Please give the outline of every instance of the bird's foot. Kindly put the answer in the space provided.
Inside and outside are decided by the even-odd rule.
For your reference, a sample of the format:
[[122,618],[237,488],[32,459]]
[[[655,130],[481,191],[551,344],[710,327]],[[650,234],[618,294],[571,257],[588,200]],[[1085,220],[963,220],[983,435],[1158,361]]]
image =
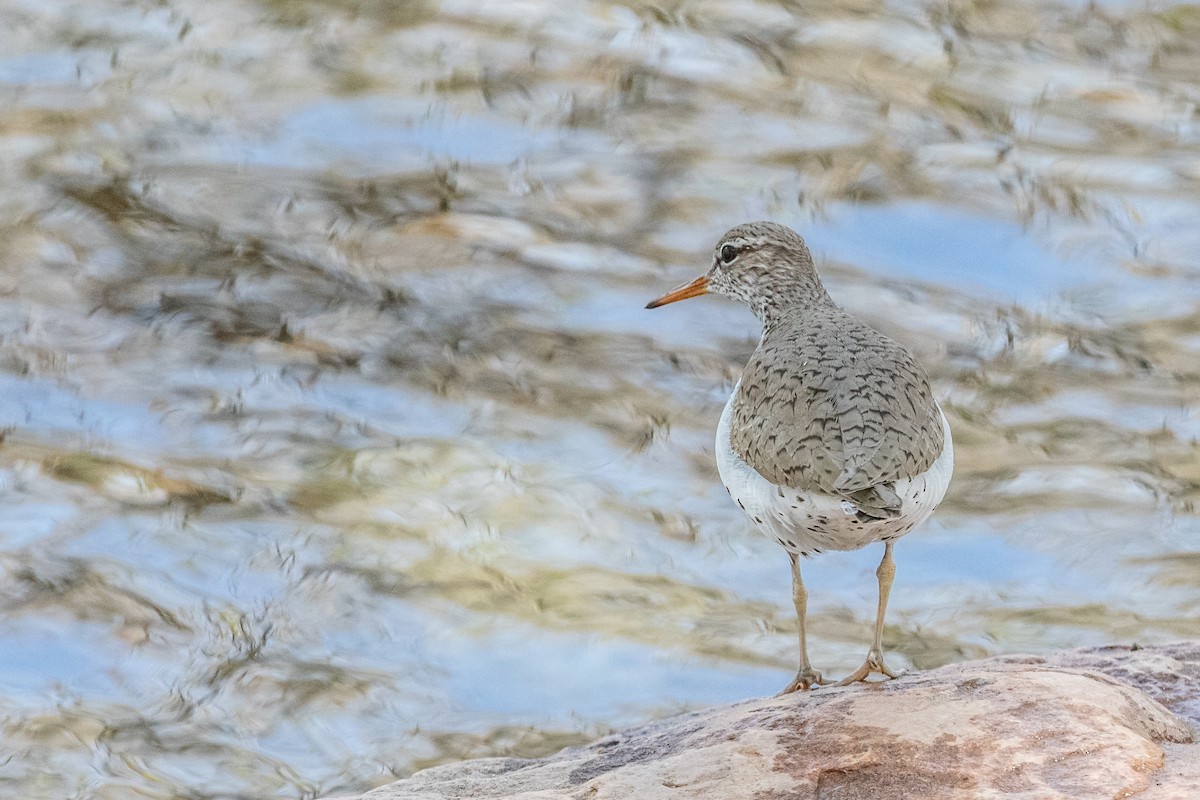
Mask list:
[[854,673],[839,681],[834,685],[845,686],[858,682],[865,682],[870,674],[877,673],[883,675],[892,680],[905,674],[905,670],[895,671],[891,670],[884,662],[882,652],[873,647],[869,652],[865,662]]
[[824,678],[819,671],[810,668],[806,670],[800,670],[792,681],[781,691],[776,696],[783,696],[798,691],[807,691],[815,685],[818,686],[828,684],[832,682]]

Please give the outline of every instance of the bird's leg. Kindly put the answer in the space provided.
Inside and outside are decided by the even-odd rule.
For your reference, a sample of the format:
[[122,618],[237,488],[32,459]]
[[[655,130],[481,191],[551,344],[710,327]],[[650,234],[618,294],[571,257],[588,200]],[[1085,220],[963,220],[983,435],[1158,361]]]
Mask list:
[[788,552],[791,562],[794,604],[798,620],[799,658],[799,667],[795,679],[779,693],[781,695],[809,689],[813,686],[828,683],[810,664],[807,652],[806,629],[807,591],[802,580],[798,557],[795,553]]
[[884,555],[876,572],[879,585],[879,592],[877,614],[873,643],[869,651],[865,662],[853,673],[836,684],[842,686],[865,680],[869,675],[876,672],[891,678],[902,676],[904,671],[895,672],[888,668],[883,658],[882,641],[887,604],[896,569],[892,555],[893,541],[886,541]]

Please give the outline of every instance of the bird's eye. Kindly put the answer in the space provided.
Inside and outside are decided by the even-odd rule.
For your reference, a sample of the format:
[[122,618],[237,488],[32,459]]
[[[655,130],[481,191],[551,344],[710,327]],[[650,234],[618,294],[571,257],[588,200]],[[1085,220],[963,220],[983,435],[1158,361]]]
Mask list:
[[720,259],[725,264],[730,264],[736,259],[739,254],[738,248],[730,244],[726,244],[720,248]]

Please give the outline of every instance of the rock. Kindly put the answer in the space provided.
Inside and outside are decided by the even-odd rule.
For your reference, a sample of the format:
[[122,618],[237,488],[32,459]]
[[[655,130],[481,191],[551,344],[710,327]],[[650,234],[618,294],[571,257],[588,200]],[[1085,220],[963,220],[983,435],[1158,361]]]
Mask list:
[[1143,648],[1113,647],[1072,651],[1050,656],[1019,656],[952,665],[879,684],[820,689],[810,693],[748,701],[670,718],[541,759],[489,758],[439,766],[360,796],[362,800],[561,800],[692,799],[745,800],[977,800],[981,798],[1191,800],[1200,799],[1200,748],[1192,728],[1200,725],[1200,641]]

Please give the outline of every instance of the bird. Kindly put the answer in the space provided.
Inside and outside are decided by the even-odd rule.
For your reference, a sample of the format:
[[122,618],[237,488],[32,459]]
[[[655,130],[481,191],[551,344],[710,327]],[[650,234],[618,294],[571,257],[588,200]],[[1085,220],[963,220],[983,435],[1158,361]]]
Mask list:
[[762,325],[761,339],[738,380],[717,425],[715,449],[718,473],[730,496],[760,530],[782,545],[791,561],[792,595],[798,622],[799,663],[796,675],[780,695],[833,683],[812,667],[807,651],[806,622],[808,596],[799,561],[826,551],[849,551],[882,541],[885,551],[877,569],[878,597],[873,640],[863,665],[835,685],[849,685],[879,674],[890,680],[903,674],[887,667],[881,637],[895,571],[893,544],[932,514],[945,495],[953,473],[953,445],[949,423],[933,394],[928,376],[909,350],[838,307],[823,285],[804,239],[791,228],[772,222],[753,222],[732,227],[716,244],[708,272],[646,304],[651,309],[712,292],[748,305]]

